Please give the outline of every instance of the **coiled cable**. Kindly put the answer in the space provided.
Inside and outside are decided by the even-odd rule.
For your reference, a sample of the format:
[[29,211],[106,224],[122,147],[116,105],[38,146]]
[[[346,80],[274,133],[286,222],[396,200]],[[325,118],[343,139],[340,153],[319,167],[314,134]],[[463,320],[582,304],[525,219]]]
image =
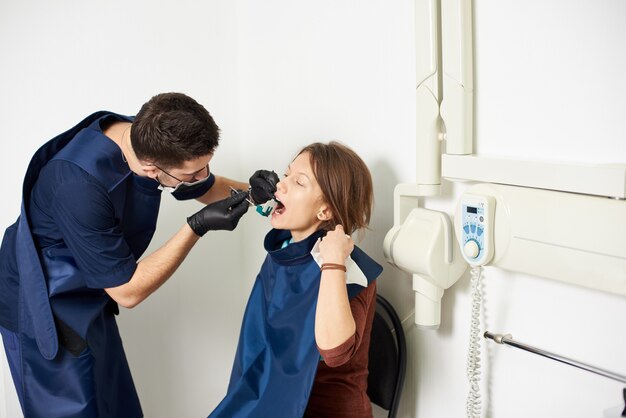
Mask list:
[[467,375],[470,387],[466,403],[466,413],[468,418],[480,418],[482,413],[481,409],[480,388],[480,320],[482,301],[482,293],[481,284],[482,266],[472,266],[471,271],[471,319],[470,334],[467,364]]

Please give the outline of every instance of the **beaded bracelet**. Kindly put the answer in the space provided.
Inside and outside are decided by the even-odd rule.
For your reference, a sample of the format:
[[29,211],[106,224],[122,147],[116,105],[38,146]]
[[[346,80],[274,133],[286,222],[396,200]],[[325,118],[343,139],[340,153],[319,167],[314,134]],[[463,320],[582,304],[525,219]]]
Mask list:
[[330,263],[323,263],[321,266],[321,271],[328,270],[341,270],[345,272],[347,271],[346,266],[342,264]]

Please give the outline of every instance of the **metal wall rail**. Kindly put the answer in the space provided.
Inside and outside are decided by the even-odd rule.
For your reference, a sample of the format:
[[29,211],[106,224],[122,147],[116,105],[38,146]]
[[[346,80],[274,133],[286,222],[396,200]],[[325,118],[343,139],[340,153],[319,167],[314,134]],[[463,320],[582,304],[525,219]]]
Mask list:
[[587,364],[544,350],[513,340],[512,335],[510,334],[495,334],[485,330],[484,336],[486,339],[490,339],[499,344],[504,344],[508,345],[561,362],[611,379],[612,379],[626,384],[626,376],[615,373]]

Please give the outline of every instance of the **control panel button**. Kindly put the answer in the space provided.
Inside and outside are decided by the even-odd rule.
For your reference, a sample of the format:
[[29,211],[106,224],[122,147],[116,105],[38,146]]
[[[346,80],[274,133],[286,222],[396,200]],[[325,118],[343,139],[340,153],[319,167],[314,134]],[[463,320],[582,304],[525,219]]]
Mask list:
[[471,240],[467,242],[466,242],[463,248],[463,250],[466,256],[470,258],[475,258],[479,255],[480,249],[478,245],[475,241]]

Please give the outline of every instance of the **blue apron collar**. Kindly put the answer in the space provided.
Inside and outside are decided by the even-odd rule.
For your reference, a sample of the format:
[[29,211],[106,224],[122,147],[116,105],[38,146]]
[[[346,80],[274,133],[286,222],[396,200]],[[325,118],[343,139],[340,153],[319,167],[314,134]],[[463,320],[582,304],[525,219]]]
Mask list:
[[71,129],[58,135],[54,138],[47,142],[38,149],[33,156],[26,171],[22,189],[23,202],[26,204],[26,209],[28,209],[29,199],[32,188],[38,177],[40,171],[46,163],[52,159],[55,155],[71,141],[78,132],[104,116],[112,114],[111,112],[105,111],[100,111],[90,115]]
[[[270,258],[275,262],[281,265],[294,265],[307,262],[313,259],[311,252],[318,239],[327,233],[323,230],[318,230],[303,240],[298,242],[293,242],[283,248],[283,243],[291,238],[291,233],[287,230],[272,229],[266,236],[264,242],[264,246]],[[382,272],[383,268],[358,247],[356,245],[350,255],[353,260],[358,266],[367,278],[368,284],[375,280]],[[355,284],[349,284],[348,289],[349,297],[351,298],[357,295],[364,288]]]
[[315,232],[303,240],[298,242],[294,242],[281,249],[283,242],[291,238],[291,232],[287,230],[272,229],[265,237],[264,245],[265,249],[274,262],[283,265],[294,265],[309,261],[313,258],[310,253],[314,246],[317,239],[325,235],[325,230],[320,230]]
[[[109,193],[129,176],[134,174],[122,157],[122,152],[119,146],[113,141],[105,136],[102,131],[101,124],[105,119],[113,119],[119,121],[132,122],[132,118],[114,114],[108,114],[94,120],[87,127],[76,134],[72,141],[71,146],[65,147],[54,156],[52,160],[64,160],[76,163],[84,170],[92,175],[97,171],[99,179]],[[141,187],[156,194],[160,192],[157,183],[150,179],[137,176],[137,181]],[[88,162],[96,162],[98,167],[86,165],[80,155],[90,155]],[[88,131],[96,131],[101,135],[93,135]]]

